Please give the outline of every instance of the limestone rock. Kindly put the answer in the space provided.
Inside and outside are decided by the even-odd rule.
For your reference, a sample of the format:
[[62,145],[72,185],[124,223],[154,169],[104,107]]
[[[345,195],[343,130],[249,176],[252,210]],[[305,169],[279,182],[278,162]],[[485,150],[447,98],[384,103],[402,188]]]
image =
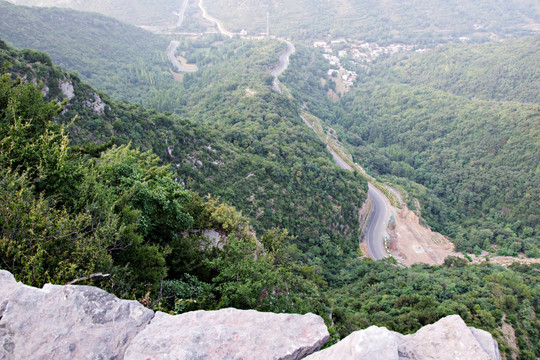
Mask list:
[[469,329],[474,337],[475,337],[484,351],[489,355],[490,359],[497,360],[501,360],[501,355],[499,350],[497,341],[495,341],[491,335],[486,331],[472,327],[469,327]]
[[452,315],[446,317],[431,325],[424,326],[414,334],[404,336],[399,348],[400,357],[407,359],[460,360],[493,360],[483,349],[459,315]]
[[357,331],[348,336],[337,344],[324,350],[311,355],[305,358],[311,360],[346,359],[378,359],[399,360],[398,353],[398,339],[394,333],[382,327],[372,326],[362,331]]
[[223,309],[218,311],[197,311],[174,316],[157,312],[150,325],[135,337],[126,351],[125,360],[196,359],[255,359],[259,360],[270,359],[280,359],[287,360],[300,359],[317,350],[329,339],[329,333],[321,317],[311,314],[304,315],[264,313],[250,310]]
[[463,320],[457,314],[442,319],[434,324],[423,327],[417,333],[405,336],[385,329],[373,326],[365,330],[354,332],[336,345],[307,357],[306,360],[338,359],[342,360],[357,359],[402,360],[501,360],[497,344],[490,334],[482,330],[467,327]]
[[0,271],[0,359],[122,359],[127,345],[130,341],[153,318],[153,312],[137,302],[122,300],[98,288],[87,286],[60,286],[47,284],[41,289],[31,287],[16,283],[12,275],[4,271]]

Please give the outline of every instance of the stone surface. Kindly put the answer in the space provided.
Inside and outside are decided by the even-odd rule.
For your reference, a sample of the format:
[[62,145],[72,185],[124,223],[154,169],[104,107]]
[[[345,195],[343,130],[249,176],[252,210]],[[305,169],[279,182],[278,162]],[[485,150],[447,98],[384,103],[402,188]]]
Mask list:
[[457,315],[452,315],[446,317],[431,325],[424,326],[414,334],[404,336],[399,348],[400,357],[408,359],[459,360],[492,360],[473,335],[463,320]]
[[497,360],[501,360],[501,355],[498,347],[498,343],[494,340],[490,333],[486,331],[472,327],[468,327],[474,337],[476,338],[482,348],[488,355],[492,359]]
[[356,331],[345,338],[336,345],[311,355],[305,358],[311,360],[346,359],[378,359],[399,360],[398,351],[398,338],[395,333],[383,328],[372,326],[362,331]]
[[487,331],[468,327],[458,315],[449,316],[410,335],[403,335],[375,326],[353,333],[334,346],[316,353],[330,336],[321,317],[311,314],[304,315],[263,313],[252,310],[223,309],[218,311],[197,311],[174,316],[159,312],[155,313],[137,302],[121,300],[96,287],[46,285],[41,289],[30,287],[17,282],[10,272],[0,270],[0,360],[36,359],[157,360],[218,359],[222,360],[277,359],[289,360],[306,358],[310,360],[335,359],[420,360],[497,360],[501,359],[497,343]]
[[287,360],[300,359],[317,350],[328,340],[329,334],[321,317],[311,314],[304,315],[264,313],[248,310],[224,309],[217,311],[197,311],[174,316],[158,312],[149,326],[135,337],[126,352],[125,360],[196,359],[247,359],[282,359]]
[[482,330],[467,327],[463,320],[457,314],[442,319],[434,324],[423,327],[417,333],[405,336],[388,330],[384,328],[373,327],[353,333],[334,346],[307,357],[308,360],[339,359],[345,360],[352,359],[405,360],[501,360],[497,344],[490,334]]
[[16,283],[12,275],[0,269],[0,359],[122,359],[127,345],[138,332],[149,323],[154,313],[137,302],[121,300],[98,288],[86,286],[59,286],[47,284],[41,289],[31,287]]

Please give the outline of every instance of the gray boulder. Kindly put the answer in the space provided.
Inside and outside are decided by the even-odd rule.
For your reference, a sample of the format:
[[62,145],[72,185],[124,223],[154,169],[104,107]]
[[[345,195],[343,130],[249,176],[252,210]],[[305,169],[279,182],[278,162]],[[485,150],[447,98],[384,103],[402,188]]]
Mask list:
[[329,339],[329,333],[321,317],[311,314],[304,315],[263,313],[252,310],[223,309],[218,311],[198,311],[172,316],[158,311],[150,325],[135,337],[126,351],[125,360],[194,359],[221,359],[255,359],[259,360],[270,359],[282,359],[287,360],[300,359],[317,350]]
[[400,358],[408,359],[459,360],[467,360],[471,359],[480,360],[494,360],[485,352],[480,344],[459,315],[452,315],[444,318],[431,325],[424,326],[414,334],[404,336],[399,348]]
[[353,333],[334,346],[307,357],[310,360],[335,359],[346,360],[350,359],[409,360],[501,360],[497,344],[490,334],[484,331],[473,328],[468,328],[459,315],[453,315],[444,318],[433,324],[423,327],[414,334],[404,336],[386,329],[373,326],[367,329]]
[[26,286],[16,282],[12,275],[0,269],[0,359],[122,359],[126,348],[133,337],[150,322],[154,313],[137,302],[122,300],[98,288],[86,286],[59,286],[47,284],[41,289]]
[[383,327],[372,326],[364,330],[355,332],[351,334],[337,344],[307,357],[306,359],[313,360],[344,359],[376,359],[399,360],[398,351],[398,347],[399,343],[396,334]]
[[486,331],[472,327],[469,327],[469,329],[474,337],[475,337],[484,351],[489,355],[490,359],[501,360],[501,355],[499,350],[497,341],[493,339],[492,335]]

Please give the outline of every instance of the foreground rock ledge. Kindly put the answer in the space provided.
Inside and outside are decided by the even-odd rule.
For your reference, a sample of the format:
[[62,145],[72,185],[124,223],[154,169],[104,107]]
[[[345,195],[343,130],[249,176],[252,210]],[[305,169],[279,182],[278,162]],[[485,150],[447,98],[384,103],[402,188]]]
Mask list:
[[98,288],[86,286],[58,286],[47,284],[41,289],[30,287],[16,282],[12,274],[0,269],[0,359],[104,359],[153,359],[274,359],[293,360],[300,359],[318,350],[329,339],[329,333],[321,317],[311,314],[304,315],[264,313],[248,310],[226,309],[206,312],[200,311],[173,316],[159,312],[155,313],[135,301],[122,300]]
[[328,340],[329,333],[321,317],[311,314],[304,315],[263,313],[251,310],[224,309],[217,311],[199,311],[173,316],[160,312],[155,313],[135,301],[122,300],[98,288],[87,286],[59,286],[47,284],[41,289],[30,287],[17,282],[9,272],[0,270],[0,360],[39,359],[160,360],[171,359],[200,360],[234,359],[251,360],[293,360],[305,358],[310,360],[355,359],[402,360],[501,360],[498,345],[489,333],[467,326],[458,315],[449,316],[410,335],[403,335],[375,326],[355,332],[330,348],[317,352]]
[[335,345],[324,350],[307,357],[306,360],[315,360],[338,359],[344,360],[363,359],[398,360],[500,360],[501,358],[497,344],[490,334],[482,330],[467,327],[459,315],[450,315],[431,325],[427,325],[414,334],[405,336],[382,327],[372,326],[364,330],[358,331],[353,333]]
[[150,325],[135,337],[126,352],[125,358],[134,360],[184,359],[280,359],[286,360],[301,359],[319,349],[330,337],[321,317],[311,314],[304,315],[263,313],[252,310],[223,309],[218,311],[197,311],[174,316],[158,312]]

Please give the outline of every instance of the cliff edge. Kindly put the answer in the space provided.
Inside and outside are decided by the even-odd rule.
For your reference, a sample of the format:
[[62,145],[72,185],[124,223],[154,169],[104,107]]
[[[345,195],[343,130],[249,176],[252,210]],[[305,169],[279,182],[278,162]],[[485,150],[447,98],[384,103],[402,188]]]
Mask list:
[[183,359],[281,359],[285,360],[308,359],[466,359],[499,360],[500,356],[497,344],[488,332],[468,327],[458,315],[449,316],[410,335],[403,335],[375,326],[353,333],[337,344],[322,351],[317,351],[329,340],[329,333],[321,317],[313,314],[304,315],[264,313],[251,310],[224,309],[216,311],[197,311],[174,316],[150,310],[135,301],[122,300],[96,287],[67,285],[63,286],[47,284],[41,289],[24,285],[16,281],[11,273],[0,269],[0,360],[23,359],[136,359],[148,360]]

